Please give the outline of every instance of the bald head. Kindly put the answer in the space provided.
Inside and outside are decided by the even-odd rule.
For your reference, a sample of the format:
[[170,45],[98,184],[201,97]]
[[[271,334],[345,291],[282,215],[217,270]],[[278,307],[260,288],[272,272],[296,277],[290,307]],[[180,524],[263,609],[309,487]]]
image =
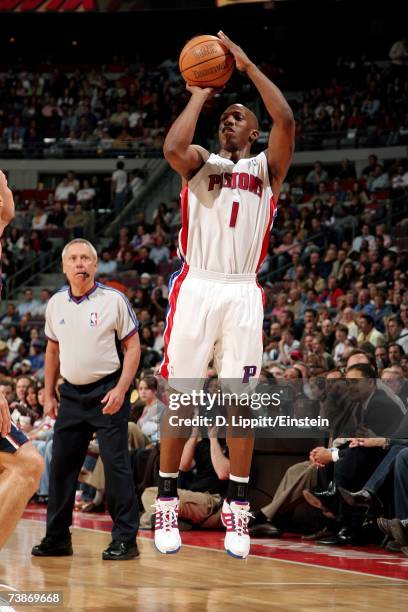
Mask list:
[[259,125],[257,116],[249,108],[239,103],[231,105],[225,110],[223,114],[231,112],[235,110],[239,110],[245,114],[247,118],[249,126],[253,129],[257,130],[259,129]]

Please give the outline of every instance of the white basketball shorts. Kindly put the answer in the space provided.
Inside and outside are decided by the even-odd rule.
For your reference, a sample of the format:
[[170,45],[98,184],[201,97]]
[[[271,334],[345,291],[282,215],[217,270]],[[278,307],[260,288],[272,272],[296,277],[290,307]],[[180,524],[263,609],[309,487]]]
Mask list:
[[181,270],[173,275],[170,285],[169,302],[164,339],[164,359],[158,372],[171,383],[172,379],[185,379],[202,380],[206,378],[209,363],[214,358],[214,366],[220,379],[238,379],[244,383],[249,382],[249,378],[258,378],[262,362],[263,344],[263,291],[257,283],[256,274],[224,274],[188,268],[187,264],[183,264]]

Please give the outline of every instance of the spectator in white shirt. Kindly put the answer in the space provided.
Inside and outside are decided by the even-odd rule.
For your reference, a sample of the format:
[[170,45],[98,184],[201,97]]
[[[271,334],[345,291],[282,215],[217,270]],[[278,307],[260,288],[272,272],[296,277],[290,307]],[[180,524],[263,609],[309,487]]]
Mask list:
[[119,161],[116,165],[116,170],[112,173],[111,182],[111,190],[113,205],[115,212],[119,212],[123,207],[126,201],[127,187],[127,173],[124,169],[124,161]]
[[19,353],[20,346],[23,344],[23,340],[17,334],[17,330],[16,326],[11,326],[8,331],[9,337],[6,344],[8,349],[7,360],[10,365],[17,357]]
[[77,193],[77,202],[82,204],[83,208],[88,209],[92,208],[94,198],[96,194],[95,190],[90,185],[88,180],[84,178],[82,187]]
[[293,328],[288,328],[283,331],[281,339],[279,342],[279,353],[278,362],[288,366],[291,362],[291,352],[300,347],[300,342],[295,339],[295,332]]
[[130,128],[132,128],[136,127],[140,120],[145,118],[146,117],[146,113],[141,110],[135,109],[133,110],[132,110],[128,118]]
[[340,362],[342,356],[347,347],[345,343],[349,335],[349,331],[347,326],[340,323],[336,324],[335,337],[335,344],[333,353],[336,364]]
[[354,317],[355,315],[353,309],[348,305],[342,312],[340,319],[339,324],[347,326],[348,332],[347,337],[351,336],[357,338],[359,332],[357,324],[355,322]]
[[75,194],[75,189],[74,185],[69,183],[67,176],[62,181],[57,187],[55,193],[55,200],[63,202],[67,202],[70,194],[72,193]]
[[31,225],[32,229],[36,230],[40,230],[44,228],[47,224],[47,220],[48,216],[43,210],[41,206],[36,206],[35,209],[34,216],[33,216]]
[[76,178],[75,173],[75,172],[71,170],[72,171],[68,171],[67,174],[68,183],[74,187],[75,194],[79,190],[80,186],[79,180]]
[[401,189],[402,190],[408,187],[408,172],[405,172],[404,166],[400,165],[399,165],[397,169],[397,173],[392,177],[391,185],[392,189],[397,190]]
[[362,234],[354,239],[352,245],[352,251],[360,252],[363,241],[369,242],[368,243],[370,250],[375,248],[376,245],[374,236],[370,234],[370,228],[368,224],[364,224],[362,227]]
[[358,326],[361,331],[360,332],[357,338],[357,342],[359,347],[368,342],[374,347],[376,347],[380,344],[385,344],[385,338],[383,334],[377,330],[374,326],[374,319],[370,315],[365,313],[361,313],[358,318]]

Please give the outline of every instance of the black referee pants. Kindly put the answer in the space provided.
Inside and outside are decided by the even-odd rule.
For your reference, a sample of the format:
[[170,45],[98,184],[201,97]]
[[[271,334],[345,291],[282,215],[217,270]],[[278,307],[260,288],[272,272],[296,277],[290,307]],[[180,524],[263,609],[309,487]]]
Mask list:
[[127,542],[134,542],[139,527],[139,511],[131,472],[128,445],[128,420],[130,405],[128,393],[120,410],[114,415],[103,415],[101,401],[106,393],[115,386],[120,374],[116,372],[94,383],[86,385],[72,385],[68,381],[60,386],[60,395],[61,399],[59,413],[54,427],[53,450],[50,471],[49,496],[47,514],[47,536],[63,539],[69,537],[77,481],[93,432],[97,432],[101,457],[104,466],[106,485],[106,498],[109,512],[113,520],[112,539]]

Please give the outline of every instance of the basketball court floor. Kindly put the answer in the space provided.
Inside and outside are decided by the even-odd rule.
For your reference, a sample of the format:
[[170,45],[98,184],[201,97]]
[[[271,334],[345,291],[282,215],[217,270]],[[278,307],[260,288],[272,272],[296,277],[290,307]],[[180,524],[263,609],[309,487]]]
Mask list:
[[139,610],[145,612],[167,611],[278,610],[284,612],[298,611],[377,610],[400,611],[408,608],[408,558],[387,553],[374,547],[364,549],[352,547],[341,548],[321,546],[292,537],[277,540],[253,539],[250,556],[245,562],[231,558],[223,551],[223,534],[219,532],[183,532],[183,549],[176,555],[161,556],[153,547],[151,531],[141,531],[138,541],[141,555],[138,559],[124,562],[103,562],[100,554],[109,542],[110,518],[106,515],[75,514],[73,533],[74,556],[62,558],[32,558],[30,548],[44,536],[45,511],[43,507],[29,506],[15,532],[0,555],[0,598],[5,599],[5,592],[38,591],[63,592],[63,606],[21,606],[14,604],[0,610],[28,610],[117,611]]

